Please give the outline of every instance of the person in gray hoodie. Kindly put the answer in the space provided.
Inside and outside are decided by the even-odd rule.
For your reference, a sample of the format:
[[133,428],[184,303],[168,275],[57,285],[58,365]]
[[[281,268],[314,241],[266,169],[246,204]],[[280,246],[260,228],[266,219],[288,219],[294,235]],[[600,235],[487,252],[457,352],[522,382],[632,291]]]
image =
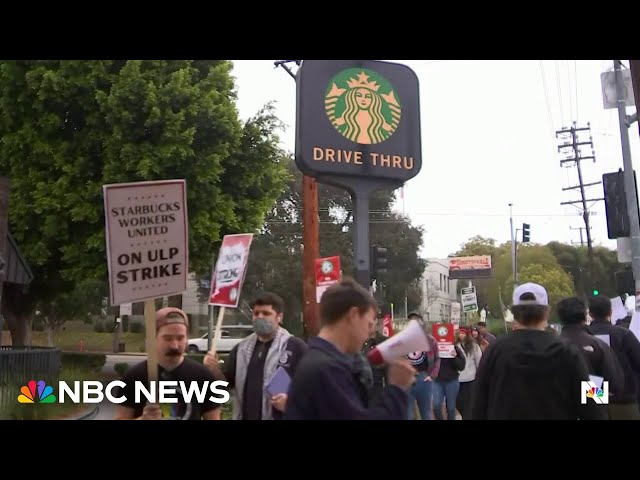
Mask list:
[[471,410],[472,392],[477,370],[482,356],[482,351],[477,340],[472,337],[469,330],[464,327],[460,327],[458,335],[458,340],[457,344],[461,347],[465,354],[465,366],[459,375],[459,383],[460,381],[459,391],[456,400],[456,408],[464,421],[471,419]]

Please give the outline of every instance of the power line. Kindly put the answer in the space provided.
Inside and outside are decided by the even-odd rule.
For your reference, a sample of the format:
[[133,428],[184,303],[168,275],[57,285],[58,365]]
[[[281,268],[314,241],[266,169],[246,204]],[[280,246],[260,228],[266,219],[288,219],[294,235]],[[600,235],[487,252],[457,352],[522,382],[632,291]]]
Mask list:
[[574,86],[575,90],[576,108],[576,121],[579,122],[579,111],[578,86],[577,65],[577,60],[574,60]]
[[565,119],[564,114],[562,92],[560,75],[559,66],[559,61],[555,59],[556,81],[558,92],[558,96],[560,108],[561,118],[561,124],[564,124]]
[[[488,213],[466,212],[411,212],[411,216],[448,216],[471,217],[505,217],[505,213]],[[571,217],[581,215],[581,213],[525,213],[514,215],[514,217]],[[388,210],[370,210],[369,214],[398,214],[400,213]],[[294,212],[302,211],[302,208],[298,207],[287,208],[285,207],[276,207],[276,208]],[[328,208],[320,208],[319,211],[324,213],[333,210]],[[591,212],[591,215],[603,214],[603,212]],[[352,213],[352,209],[344,209],[348,213]]]

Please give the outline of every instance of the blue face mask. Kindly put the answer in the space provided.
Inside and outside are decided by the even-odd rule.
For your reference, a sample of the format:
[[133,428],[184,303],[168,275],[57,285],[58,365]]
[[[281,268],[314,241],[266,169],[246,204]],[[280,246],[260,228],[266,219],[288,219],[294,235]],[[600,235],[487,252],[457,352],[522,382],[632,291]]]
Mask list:
[[253,320],[253,329],[256,334],[262,336],[267,336],[273,333],[275,329],[273,325],[270,320],[263,318],[258,318]]

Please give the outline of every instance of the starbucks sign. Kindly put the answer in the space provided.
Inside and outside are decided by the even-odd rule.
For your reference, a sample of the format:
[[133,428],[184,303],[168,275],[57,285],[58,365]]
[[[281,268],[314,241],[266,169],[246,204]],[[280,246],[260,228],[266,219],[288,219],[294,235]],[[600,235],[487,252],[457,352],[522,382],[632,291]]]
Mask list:
[[347,186],[349,178],[357,177],[371,179],[382,185],[386,182],[391,186],[397,186],[418,174],[421,168],[420,109],[418,80],[414,72],[404,65],[375,61],[323,61],[305,60],[298,73],[298,85],[296,161],[299,169],[308,175]]

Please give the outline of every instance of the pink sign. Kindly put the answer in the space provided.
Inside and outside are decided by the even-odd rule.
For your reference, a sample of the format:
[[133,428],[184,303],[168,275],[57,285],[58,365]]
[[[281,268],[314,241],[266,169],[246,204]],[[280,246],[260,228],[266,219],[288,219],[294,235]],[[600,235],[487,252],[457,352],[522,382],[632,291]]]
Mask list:
[[158,181],[103,185],[105,213],[107,254],[109,275],[111,306],[183,293],[186,289],[189,260],[188,249],[188,224],[185,180]]
[[212,276],[209,305],[229,307],[234,308],[238,305],[242,286],[246,273],[250,248],[252,240],[253,234],[235,234],[225,236],[219,253],[215,269]]

